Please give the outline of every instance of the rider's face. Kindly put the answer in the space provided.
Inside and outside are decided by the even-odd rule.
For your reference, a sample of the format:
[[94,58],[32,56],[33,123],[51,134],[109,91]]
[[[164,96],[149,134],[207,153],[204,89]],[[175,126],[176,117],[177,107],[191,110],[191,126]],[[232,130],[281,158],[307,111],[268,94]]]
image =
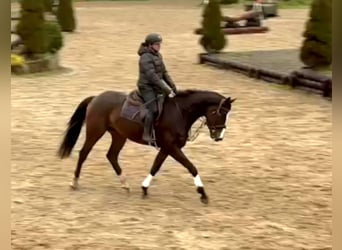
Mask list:
[[155,51],[159,51],[161,47],[161,43],[158,42],[151,45],[151,46]]

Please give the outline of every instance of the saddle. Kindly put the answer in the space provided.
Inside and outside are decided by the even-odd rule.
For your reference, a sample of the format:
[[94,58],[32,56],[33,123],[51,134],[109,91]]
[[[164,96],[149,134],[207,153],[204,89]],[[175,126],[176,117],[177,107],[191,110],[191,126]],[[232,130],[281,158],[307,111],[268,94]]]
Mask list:
[[[144,119],[148,111],[147,107],[144,103],[144,101],[139,92],[139,90],[134,90],[129,93],[124,102],[121,111],[120,116],[131,121],[138,123],[142,125],[143,125],[144,121]],[[157,117],[154,121],[155,126],[158,122],[163,110],[164,99],[165,98],[161,95],[157,97],[157,105],[158,109],[157,113]]]

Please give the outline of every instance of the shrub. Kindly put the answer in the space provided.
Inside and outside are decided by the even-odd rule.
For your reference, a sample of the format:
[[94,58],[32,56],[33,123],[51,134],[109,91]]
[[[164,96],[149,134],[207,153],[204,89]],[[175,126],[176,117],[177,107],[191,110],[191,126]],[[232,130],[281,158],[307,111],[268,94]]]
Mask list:
[[47,12],[51,12],[52,14],[53,9],[52,4],[52,0],[44,0],[44,10]]
[[47,39],[44,27],[45,20],[44,19],[44,4],[43,0],[21,0],[21,16],[19,21],[16,27],[16,31],[25,46],[25,51],[27,55],[30,55],[38,53],[45,53],[47,48]]
[[202,37],[200,39],[200,43],[206,51],[210,53],[217,52],[221,50],[225,47],[226,43],[226,38],[221,28],[221,24],[222,16],[218,0],[210,0],[208,4],[205,7],[203,13],[202,27],[203,33]]
[[304,40],[301,49],[300,54],[300,58],[305,65],[315,68],[329,66],[332,61],[332,0],[314,0],[311,6],[310,17],[306,24],[306,29],[303,34]]
[[43,12],[44,10],[44,0],[20,0],[21,10],[31,11],[36,12]]
[[220,0],[220,4],[235,4],[239,2],[239,0]]
[[59,25],[57,24],[59,23],[51,22],[46,22],[45,24],[45,28],[47,36],[48,44],[47,51],[51,53],[54,53],[61,49],[63,45],[63,36]]
[[74,11],[72,5],[72,0],[59,0],[59,4],[57,10],[57,20],[61,27],[61,30],[67,32],[72,32],[74,31],[76,27],[76,23],[74,15]]

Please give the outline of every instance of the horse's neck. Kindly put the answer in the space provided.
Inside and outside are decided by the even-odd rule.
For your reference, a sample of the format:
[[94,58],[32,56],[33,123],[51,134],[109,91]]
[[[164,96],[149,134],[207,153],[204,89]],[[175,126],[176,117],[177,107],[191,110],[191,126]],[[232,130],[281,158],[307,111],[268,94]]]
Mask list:
[[204,105],[202,108],[200,104],[199,106],[195,106],[193,110],[189,112],[188,111],[187,122],[187,130],[191,128],[191,127],[195,122],[198,119],[203,116],[205,116],[205,111],[206,109]]
[[219,97],[215,94],[210,95],[199,92],[200,93],[193,93],[191,97],[187,97],[184,101],[184,107],[182,107],[184,113],[185,111],[186,115],[186,130],[188,131],[195,122],[196,120],[205,115],[206,110],[208,106],[218,104],[219,100]]

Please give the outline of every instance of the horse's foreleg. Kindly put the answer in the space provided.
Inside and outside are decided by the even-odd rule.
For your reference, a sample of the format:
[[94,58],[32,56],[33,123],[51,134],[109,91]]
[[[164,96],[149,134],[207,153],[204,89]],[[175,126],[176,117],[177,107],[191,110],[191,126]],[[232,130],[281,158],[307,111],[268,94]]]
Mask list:
[[143,197],[146,197],[148,193],[147,191],[150,184],[153,178],[159,170],[161,166],[165,160],[167,158],[168,154],[162,150],[160,150],[157,155],[150,170],[150,172],[148,176],[146,177],[142,183]]
[[173,150],[170,151],[170,155],[177,161],[185,167],[192,175],[194,179],[195,186],[197,187],[197,192],[201,194],[201,201],[206,204],[208,203],[208,197],[205,192],[203,185],[203,184],[196,168],[185,155],[182,151],[182,150],[176,147],[174,147]]

